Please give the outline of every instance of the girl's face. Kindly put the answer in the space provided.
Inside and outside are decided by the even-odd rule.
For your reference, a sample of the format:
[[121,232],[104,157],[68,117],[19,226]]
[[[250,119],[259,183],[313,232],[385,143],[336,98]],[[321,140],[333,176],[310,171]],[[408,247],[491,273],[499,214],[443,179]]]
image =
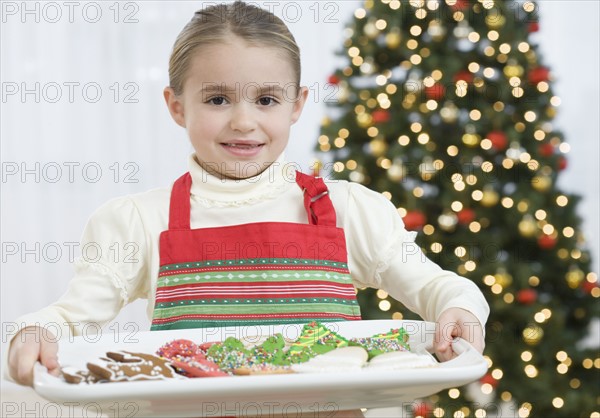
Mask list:
[[164,93],[172,117],[181,126],[186,128],[198,161],[208,172],[221,178],[243,179],[257,175],[266,169],[284,151],[289,139],[290,127],[300,116],[308,94],[307,88],[303,87],[298,91],[292,66],[279,49],[268,46],[253,46],[233,36],[222,43],[206,46],[195,52],[181,95],[177,97],[169,86]]

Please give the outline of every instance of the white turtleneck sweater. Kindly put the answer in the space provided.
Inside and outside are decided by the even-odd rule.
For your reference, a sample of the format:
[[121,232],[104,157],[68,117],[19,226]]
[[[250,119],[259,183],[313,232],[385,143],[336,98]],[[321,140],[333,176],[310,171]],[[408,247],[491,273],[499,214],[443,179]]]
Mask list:
[[[91,216],[83,235],[81,245],[83,257],[75,263],[75,273],[65,294],[55,303],[39,311],[17,318],[19,328],[36,324],[51,324],[62,327],[61,336],[80,335],[86,324],[93,323],[103,326],[109,323],[125,305],[139,298],[148,300],[147,315],[152,318],[159,265],[159,234],[168,227],[170,188],[164,188],[112,200],[103,205]],[[490,310],[481,292],[473,282],[441,268],[426,257],[414,242],[416,233],[407,231],[395,207],[383,196],[359,184],[325,179],[337,216],[337,226],[344,229],[347,243],[349,269],[356,287],[371,287],[382,289],[427,321],[435,321],[444,310],[454,306],[473,312],[483,326]],[[191,228],[203,228],[257,222],[281,222],[308,223],[301,189],[295,182],[295,165],[285,162],[282,156],[264,172],[255,177],[243,180],[222,180],[205,172],[191,155],[188,168],[193,178],[191,202]],[[115,244],[121,249],[116,260]]]

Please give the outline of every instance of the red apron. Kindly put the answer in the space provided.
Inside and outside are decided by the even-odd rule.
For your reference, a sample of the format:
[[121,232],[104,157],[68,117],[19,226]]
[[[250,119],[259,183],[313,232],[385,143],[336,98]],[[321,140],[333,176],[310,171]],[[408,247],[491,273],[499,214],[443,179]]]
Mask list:
[[285,222],[263,222],[211,228],[190,229],[190,194],[192,179],[188,172],[175,182],[171,193],[169,219],[169,229],[160,234],[160,265],[151,330],[297,323],[320,321],[360,320],[360,311],[355,290],[347,266],[347,254],[344,230],[336,227],[336,214],[323,180],[297,172],[295,181],[304,191],[304,203],[308,217],[308,225]]

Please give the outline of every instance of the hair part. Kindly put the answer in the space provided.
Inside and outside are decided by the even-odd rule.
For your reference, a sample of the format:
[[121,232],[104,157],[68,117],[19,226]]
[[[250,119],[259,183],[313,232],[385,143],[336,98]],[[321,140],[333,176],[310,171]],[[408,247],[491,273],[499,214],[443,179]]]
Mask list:
[[197,11],[178,36],[174,44],[169,63],[169,83],[175,94],[180,96],[183,92],[183,86],[189,70],[193,56],[201,47],[224,42],[232,35],[240,38],[253,45],[264,45],[279,48],[289,60],[292,65],[296,82],[299,88],[301,74],[300,51],[295,39],[284,22],[273,14],[256,6],[247,4],[238,0],[233,3],[212,5]]

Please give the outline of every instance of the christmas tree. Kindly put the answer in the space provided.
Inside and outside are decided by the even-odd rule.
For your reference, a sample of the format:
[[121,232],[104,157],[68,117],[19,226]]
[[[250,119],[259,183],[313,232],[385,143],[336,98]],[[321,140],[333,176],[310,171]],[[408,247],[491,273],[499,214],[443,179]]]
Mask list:
[[[568,146],[552,122],[560,99],[552,93],[552,73],[544,64],[534,39],[538,26],[538,9],[534,2],[445,0],[441,1],[369,0],[356,10],[340,54],[344,63],[328,79],[339,90],[335,102],[329,103],[318,144],[323,160],[330,161],[333,177],[358,182],[382,193],[395,204],[408,229],[419,231],[417,242],[431,260],[476,282],[491,306],[485,355],[491,368],[475,387],[452,388],[414,405],[412,414],[440,417],[491,417],[502,404],[511,417],[600,417],[598,382],[600,363],[598,348],[581,346],[592,318],[598,317],[598,275],[590,271],[590,258],[580,229],[581,221],[576,212],[579,197],[557,189],[557,178],[566,166]],[[359,299],[364,319],[415,318],[405,308],[382,291],[359,290]]]

